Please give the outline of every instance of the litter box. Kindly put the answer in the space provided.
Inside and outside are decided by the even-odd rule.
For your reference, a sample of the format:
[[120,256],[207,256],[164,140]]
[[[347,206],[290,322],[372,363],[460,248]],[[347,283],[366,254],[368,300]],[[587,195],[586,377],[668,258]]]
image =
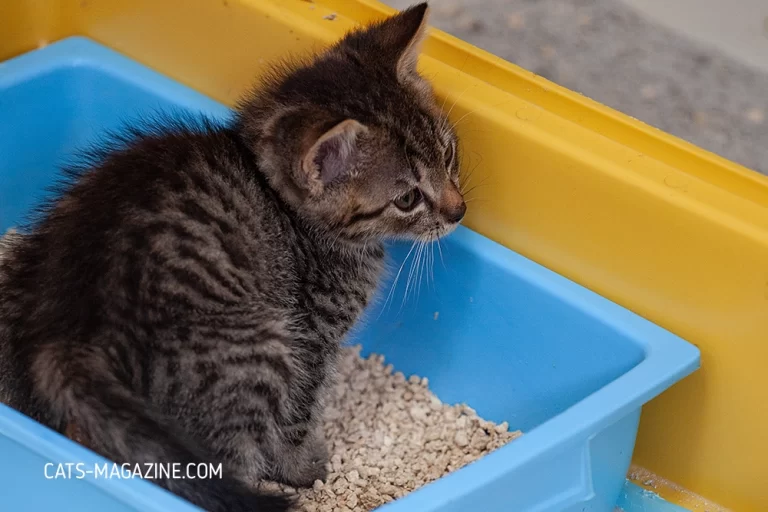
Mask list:
[[[432,272],[405,293],[405,281],[413,256],[406,261],[410,245],[394,245],[389,249],[393,268],[406,264],[389,300],[385,300],[393,283],[383,283],[380,300],[367,313],[349,341],[363,344],[363,353],[380,353],[401,372],[428,377],[432,390],[446,403],[468,403],[483,417],[523,431],[525,435],[476,462],[381,508],[387,512],[556,512],[611,512],[622,489],[633,451],[642,405],[699,367],[699,351],[693,345],[584,288],[463,226],[442,242],[442,260],[435,249]],[[18,225],[57,177],[57,166],[75,160],[76,151],[97,140],[103,129],[114,130],[139,117],[154,112],[201,112],[220,119],[230,116],[230,109],[87,38],[72,37],[4,62],[0,72],[0,231]],[[4,510],[141,511],[192,511],[196,508],[144,480],[84,473],[107,461],[5,406],[0,409],[0,507]],[[54,468],[71,462],[70,474],[56,479]]]

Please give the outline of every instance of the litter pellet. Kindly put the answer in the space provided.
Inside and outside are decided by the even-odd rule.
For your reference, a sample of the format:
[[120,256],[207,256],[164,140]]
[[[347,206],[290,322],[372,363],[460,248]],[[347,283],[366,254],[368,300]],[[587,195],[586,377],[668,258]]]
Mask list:
[[[520,431],[510,432],[507,422],[497,424],[482,419],[468,405],[444,405],[428,388],[428,379],[396,373],[380,354],[361,359],[359,346],[343,349],[335,388],[327,403],[325,429],[331,460],[328,466],[329,475],[326,481],[316,481],[312,488],[297,490],[300,509],[307,512],[368,512],[463,467],[520,436]],[[267,482],[264,488],[286,492],[286,487]]]

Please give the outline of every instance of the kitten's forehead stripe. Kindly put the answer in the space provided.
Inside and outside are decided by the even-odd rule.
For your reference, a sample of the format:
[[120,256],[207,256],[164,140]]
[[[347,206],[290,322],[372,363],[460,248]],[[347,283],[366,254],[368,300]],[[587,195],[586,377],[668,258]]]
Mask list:
[[360,222],[373,219],[380,216],[383,212],[389,208],[389,202],[383,206],[370,211],[358,212],[354,213],[346,223],[347,227],[348,227]]
[[411,171],[415,178],[417,183],[421,183],[423,178],[419,168],[419,164],[415,162],[413,162],[409,167],[410,171]]

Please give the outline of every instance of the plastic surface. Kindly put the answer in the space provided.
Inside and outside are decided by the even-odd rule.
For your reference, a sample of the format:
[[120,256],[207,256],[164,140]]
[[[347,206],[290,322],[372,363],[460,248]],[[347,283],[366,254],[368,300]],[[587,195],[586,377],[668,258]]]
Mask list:
[[[392,286],[385,284],[377,307],[370,310],[353,338],[368,350],[382,353],[400,370],[429,377],[432,389],[446,402],[469,402],[483,416],[524,430],[526,435],[483,459],[384,508],[388,512],[464,511],[468,510],[532,512],[612,511],[622,488],[632,453],[641,406],[699,366],[699,350],[681,339],[463,226],[443,243],[443,262],[434,264],[434,276],[405,296],[402,279],[388,301],[383,300]],[[201,112],[219,118],[229,116],[229,109],[84,38],[72,38],[5,63],[0,81],[0,196],[3,206],[3,228],[20,222],[25,211],[43,195],[40,187],[55,180],[57,165],[76,158],[76,151],[97,140],[102,129],[118,129],[126,122],[154,111]],[[47,479],[45,463],[82,463],[81,470],[93,469],[103,459],[7,408],[0,408],[0,479],[4,487],[0,508],[12,510],[175,510],[189,510],[185,504],[146,482],[75,473],[85,478]],[[392,246],[393,266],[406,259],[408,246]]]
[[621,494],[617,507],[617,512],[686,512],[696,509],[684,508],[661,499],[656,493],[646,490],[639,486],[628,482]]
[[[768,444],[764,442],[768,408],[755,406],[768,401],[768,378],[763,363],[768,356],[768,178],[641,123],[434,29],[420,64],[459,126],[465,170],[472,170],[477,189],[466,220],[467,226],[637,313],[697,345],[702,351],[703,368],[645,408],[634,462],[697,493],[742,512],[762,512],[768,502]],[[357,24],[380,18],[393,11],[375,0],[191,0],[183,4],[166,0],[30,0],[0,2],[0,60],[73,34],[87,35],[229,106],[273,58],[294,52],[302,54],[320,49]]]

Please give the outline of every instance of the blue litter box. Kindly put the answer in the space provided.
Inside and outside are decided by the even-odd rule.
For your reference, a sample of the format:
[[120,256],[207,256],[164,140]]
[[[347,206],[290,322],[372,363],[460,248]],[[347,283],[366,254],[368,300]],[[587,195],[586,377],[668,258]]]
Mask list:
[[[523,431],[525,435],[475,463],[382,508],[385,512],[612,512],[621,491],[632,455],[642,405],[699,367],[699,352],[694,346],[599,296],[468,229],[461,228],[443,242],[443,263],[437,256],[433,276],[405,299],[403,275],[390,300],[371,309],[350,341],[363,344],[363,353],[382,353],[399,371],[428,377],[432,389],[446,403],[466,402],[484,417]],[[119,129],[123,123],[158,110],[197,112],[224,119],[232,114],[226,107],[87,39],[74,37],[0,64],[0,231],[19,224],[56,177],[59,165],[73,161],[78,150],[97,140],[103,129]],[[4,406],[0,410],[0,506],[1,510],[114,511],[191,511],[197,509],[147,481],[83,474],[106,460]],[[407,257],[409,246],[391,247],[395,269]],[[52,478],[59,463],[77,464],[66,477]],[[392,286],[384,283],[382,297]]]

